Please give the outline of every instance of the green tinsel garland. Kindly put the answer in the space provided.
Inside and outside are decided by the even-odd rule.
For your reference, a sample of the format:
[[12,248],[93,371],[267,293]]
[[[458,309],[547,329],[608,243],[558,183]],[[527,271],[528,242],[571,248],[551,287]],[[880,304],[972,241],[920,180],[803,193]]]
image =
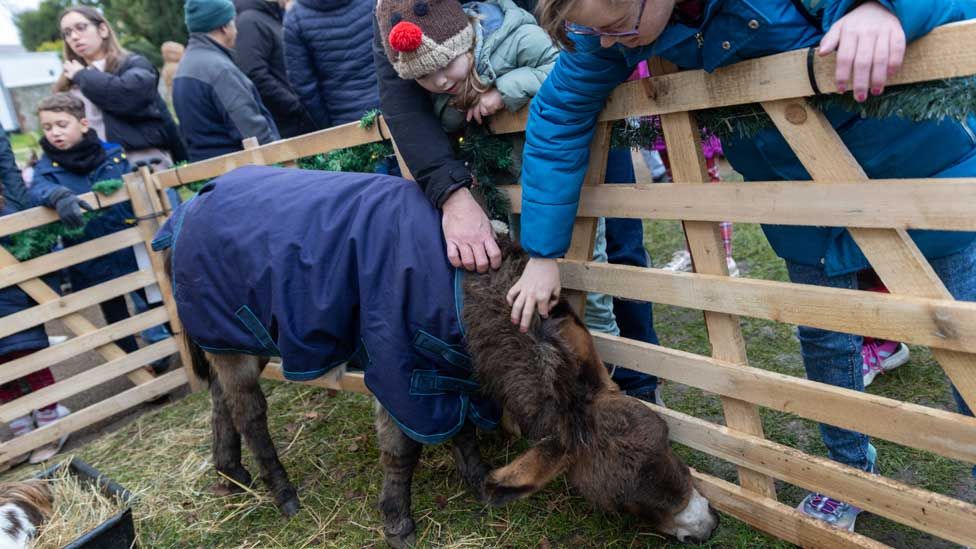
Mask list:
[[[58,221],[11,235],[3,240],[3,247],[20,261],[26,261],[50,253],[61,236],[72,239],[81,237],[84,233],[84,226],[77,229],[69,229]],[[99,181],[91,186],[93,191],[106,196],[113,194],[123,186],[123,181],[119,179]],[[86,223],[101,213],[97,212],[85,212],[84,217]]]
[[[895,116],[915,122],[950,120],[964,120],[976,111],[976,77],[965,77],[891,87],[880,96],[871,96],[863,103],[856,102],[851,94],[832,94],[809,98],[811,105],[822,111],[839,109],[858,114],[864,118],[884,118]],[[695,112],[698,123],[721,139],[731,137],[749,139],[764,130],[774,127],[773,122],[758,103],[703,110]],[[613,145],[619,147],[646,148],[661,136],[660,128],[648,121],[642,120],[639,128],[627,126],[622,122],[615,127]]]

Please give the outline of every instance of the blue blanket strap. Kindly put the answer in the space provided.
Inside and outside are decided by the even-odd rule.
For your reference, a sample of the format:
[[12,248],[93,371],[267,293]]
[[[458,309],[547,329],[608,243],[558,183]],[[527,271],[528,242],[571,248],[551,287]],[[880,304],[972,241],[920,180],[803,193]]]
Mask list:
[[435,370],[416,370],[412,373],[409,394],[415,396],[428,396],[443,395],[449,393],[460,393],[465,394],[474,393],[479,390],[479,385],[474,381],[441,375]]
[[467,370],[471,369],[472,365],[470,357],[462,351],[460,347],[451,345],[432,335],[420,329],[415,335],[413,345],[417,348],[441,357],[453,366]]
[[261,345],[264,351],[273,356],[281,356],[280,351],[268,332],[266,328],[262,325],[260,321],[247,305],[243,305],[234,314],[242,324],[251,332]]

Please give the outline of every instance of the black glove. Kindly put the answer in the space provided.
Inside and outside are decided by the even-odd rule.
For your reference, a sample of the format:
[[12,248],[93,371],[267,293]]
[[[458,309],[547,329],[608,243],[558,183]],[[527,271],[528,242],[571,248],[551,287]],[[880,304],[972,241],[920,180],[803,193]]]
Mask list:
[[89,211],[94,211],[93,207],[85,201],[80,199],[71,190],[64,187],[60,187],[49,195],[47,202],[48,206],[54,208],[57,212],[63,224],[70,229],[77,229],[83,227],[86,221],[83,216],[83,209]]

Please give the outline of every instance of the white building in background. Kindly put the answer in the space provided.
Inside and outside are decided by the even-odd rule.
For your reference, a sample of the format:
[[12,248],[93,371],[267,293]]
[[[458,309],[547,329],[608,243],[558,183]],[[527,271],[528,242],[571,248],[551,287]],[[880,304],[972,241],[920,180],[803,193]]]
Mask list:
[[0,46],[0,120],[7,131],[19,130],[34,131],[38,130],[36,107],[40,100],[49,95],[53,85],[62,72],[62,63],[57,52],[25,52],[21,47]]

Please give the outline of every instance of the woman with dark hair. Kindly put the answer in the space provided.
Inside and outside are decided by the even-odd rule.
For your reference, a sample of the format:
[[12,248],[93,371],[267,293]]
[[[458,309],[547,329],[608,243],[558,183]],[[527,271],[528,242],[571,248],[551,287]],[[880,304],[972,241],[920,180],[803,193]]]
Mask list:
[[[59,26],[64,42],[63,51],[64,71],[54,87],[55,92],[67,92],[81,99],[85,106],[85,118],[100,140],[120,146],[124,152],[123,158],[133,167],[145,164],[161,169],[169,168],[176,162],[187,160],[187,153],[174,120],[158,91],[159,73],[145,57],[129,52],[122,48],[113,30],[101,13],[88,6],[73,6],[64,10],[59,16]],[[148,328],[142,332],[143,341],[150,344],[169,337],[169,332],[164,325]],[[149,304],[145,291],[140,290],[129,294],[137,311],[141,313],[160,304]],[[178,193],[173,192],[169,195],[175,204],[179,201]],[[153,366],[158,370],[165,369],[165,360]]]
[[121,145],[133,166],[143,163],[158,163],[161,168],[170,167],[174,161],[186,160],[186,152],[173,119],[157,90],[159,74],[150,62],[140,55],[128,52],[122,48],[113,30],[101,13],[87,6],[74,6],[64,10],[59,18],[59,25],[64,42],[64,71],[54,87],[56,92],[69,92],[84,100],[87,118],[101,140]]

